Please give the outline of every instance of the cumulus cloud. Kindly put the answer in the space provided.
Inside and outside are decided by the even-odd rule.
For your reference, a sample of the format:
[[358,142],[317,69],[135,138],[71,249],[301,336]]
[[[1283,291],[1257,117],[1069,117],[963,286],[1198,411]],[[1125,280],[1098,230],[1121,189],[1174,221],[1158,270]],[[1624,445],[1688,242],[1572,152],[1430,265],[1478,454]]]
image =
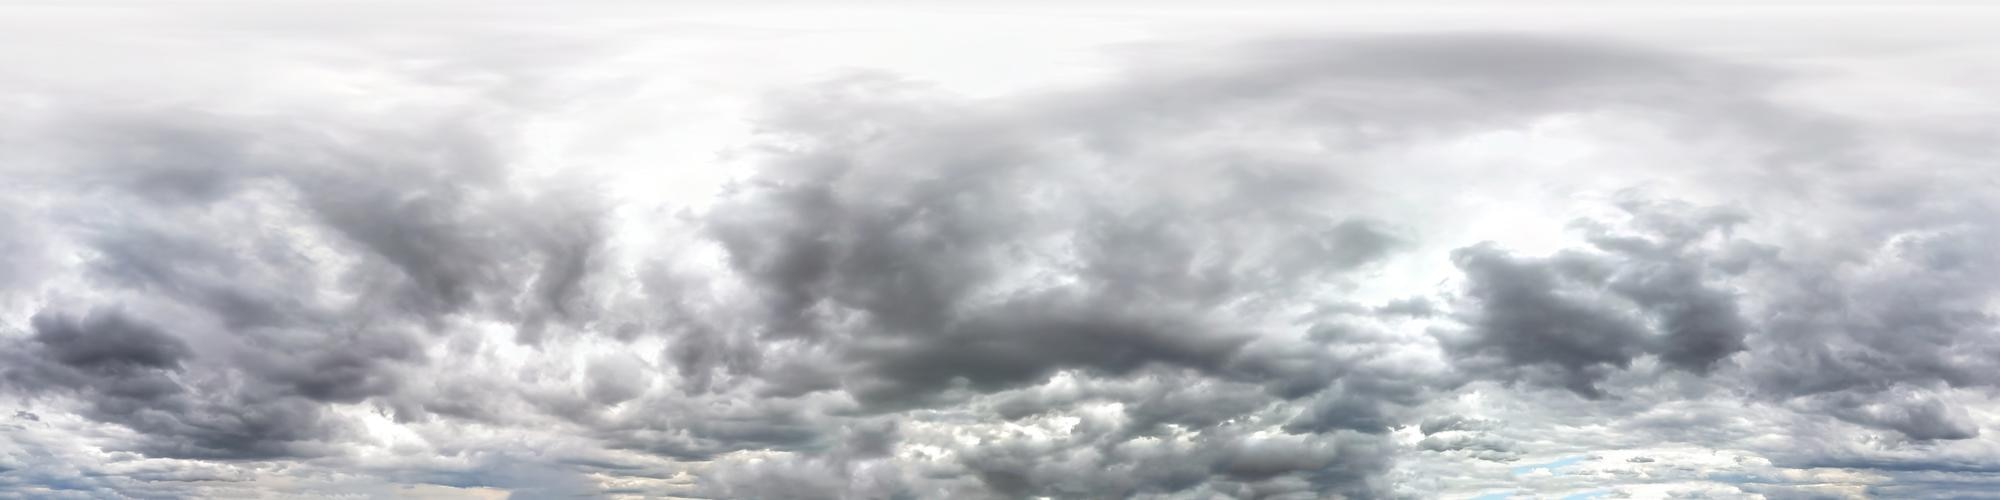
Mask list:
[[[1725,232],[1736,219],[1734,214],[1661,214],[1639,203],[1624,205],[1634,224],[1656,235],[1619,235],[1587,222],[1594,252],[1568,250],[1544,259],[1519,259],[1489,243],[1454,250],[1453,261],[1466,274],[1470,332],[1446,340],[1445,348],[1467,366],[1497,365],[1493,370],[1546,367],[1555,371],[1550,382],[1589,397],[1603,396],[1594,383],[1612,370],[1629,368],[1635,358],[1648,354],[1670,367],[1705,374],[1729,356],[1745,349],[1746,323],[1731,292],[1707,285],[1708,275],[1727,275],[1739,265],[1730,255],[1688,255],[1690,245],[1717,232]],[[1726,240],[1717,244],[1724,252],[1741,248]],[[1711,262],[1721,262],[1723,269],[1710,269]]]
[[[222,18],[161,8],[31,9],[1,54],[55,64],[57,71],[0,70],[0,169],[0,368],[0,497],[322,497],[1051,498],[1856,497],[1955,497],[1990,487],[1996,338],[1993,197],[1984,97],[1935,59],[1992,48],[1972,34],[1902,51],[1789,48],[1574,26],[1469,33],[1436,25],[1301,31],[1267,15],[1222,39],[1164,30],[1124,40],[1051,13],[1022,23],[1065,35],[1019,45],[1018,32],[965,24],[998,14],[930,13],[959,31],[805,29],[866,21],[765,11],[509,7],[461,19],[413,18],[404,26],[305,5]],[[1859,104],[1900,84],[1956,94],[1952,115]],[[1037,81],[1003,66],[1041,49],[1090,61]],[[124,23],[121,37],[86,40],[47,26]],[[1134,11],[1130,22],[1164,29],[1183,21]],[[69,43],[77,58],[61,63],[37,49]],[[955,44],[933,59],[912,40]],[[743,62],[769,56],[810,70]]]

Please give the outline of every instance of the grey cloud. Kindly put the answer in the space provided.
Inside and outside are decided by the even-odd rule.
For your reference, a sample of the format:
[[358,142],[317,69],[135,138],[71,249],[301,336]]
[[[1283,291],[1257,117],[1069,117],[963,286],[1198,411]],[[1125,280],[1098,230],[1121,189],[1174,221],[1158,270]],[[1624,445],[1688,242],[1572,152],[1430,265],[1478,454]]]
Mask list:
[[616,404],[630,400],[644,393],[651,385],[647,366],[633,356],[613,356],[603,357],[593,361],[587,371],[589,381],[584,389],[590,399],[600,404]]
[[1250,415],[1255,415],[1273,403],[1270,398],[1253,387],[1245,384],[1192,377],[1155,376],[1142,379],[1137,394],[1111,394],[1108,399],[1124,404],[1128,422],[1124,431],[1137,435],[1154,435],[1162,430],[1161,425],[1173,425],[1193,429],[1207,429]]
[[1443,435],[1427,437],[1417,443],[1417,447],[1422,450],[1436,452],[1455,452],[1481,460],[1503,462],[1513,461],[1524,456],[1516,443],[1489,435],[1475,433],[1464,435]]
[[[1760,363],[1751,370],[1753,384],[1769,398],[1797,401],[1851,422],[1896,431],[1913,440],[1962,439],[1977,436],[1978,430],[1951,401],[1932,394],[1957,388],[1991,388],[1995,385],[1988,354],[2000,349],[1991,335],[2000,325],[1984,304],[1996,294],[1989,279],[1999,267],[1992,258],[1967,251],[1998,242],[1988,224],[1968,222],[1981,203],[1939,202],[1952,207],[1939,212],[1891,216],[1916,219],[1881,222],[1881,227],[1863,228],[1838,240],[1838,251],[1802,254],[1785,260],[1786,267],[1769,277],[1768,304],[1763,321],[1769,336],[1750,339]],[[1942,197],[1953,191],[1942,185],[1922,189]]]
[[98,310],[80,320],[49,313],[37,316],[33,346],[17,346],[5,354],[13,360],[5,377],[15,386],[32,393],[55,390],[69,390],[89,401],[86,417],[118,424],[145,434],[145,440],[135,444],[137,451],[160,456],[227,459],[276,457],[312,454],[313,441],[329,438],[338,430],[324,423],[318,404],[302,399],[250,399],[242,395],[208,392],[205,386],[223,381],[199,378],[183,365],[192,355],[187,343],[156,328],[133,319],[114,309]]
[[1837,393],[1819,405],[1829,407],[1830,413],[1842,419],[1861,424],[1894,430],[1911,439],[1923,441],[1969,439],[1980,435],[1979,427],[1971,421],[1963,408],[1951,406],[1925,391],[1903,387],[1885,393],[1875,394]]
[[1259,412],[1273,403],[1270,396],[1254,384],[1209,378],[1190,370],[1156,366],[1124,379],[1101,379],[1085,377],[1070,384],[1021,388],[996,393],[988,406],[995,416],[1016,421],[1031,417],[1063,413],[1092,402],[1117,402],[1123,406],[1123,414],[1127,419],[1122,432],[1134,436],[1158,435],[1168,424],[1197,429],[1204,429]]
[[1055,443],[1012,442],[966,452],[965,464],[977,473],[985,485],[1006,496],[1047,495],[1072,497],[1129,496],[1157,497],[1179,493],[1192,493],[1199,489],[1252,490],[1299,479],[1325,493],[1365,497],[1378,494],[1369,479],[1383,462],[1366,439],[1289,436],[1250,438],[1223,430],[1220,437],[1199,437],[1200,448],[1188,449],[1153,441],[1123,443],[1107,449],[1067,448]]
[[1377,308],[1377,312],[1385,314],[1403,315],[1420,318],[1430,317],[1437,312],[1433,303],[1425,297],[1410,297],[1391,301]]
[[1447,343],[1459,356],[1477,359],[1486,358],[1503,364],[1492,369],[1506,371],[1516,364],[1531,367],[1551,366],[1558,371],[1554,384],[1593,398],[1602,395],[1593,383],[1611,370],[1627,367],[1632,359],[1643,353],[1646,331],[1637,321],[1603,305],[1566,298],[1558,293],[1566,278],[1557,270],[1563,261],[1519,260],[1488,244],[1454,251],[1454,259],[1469,280],[1468,296],[1479,304],[1479,315],[1471,319],[1474,329],[1468,338]]
[[1293,440],[1271,439],[1248,442],[1237,442],[1227,451],[1217,466],[1218,472],[1237,479],[1266,479],[1291,472],[1325,469],[1333,460],[1338,450]]
[[1405,424],[1409,418],[1405,406],[1418,404],[1430,397],[1426,385],[1431,381],[1402,379],[1409,374],[1369,373],[1344,377],[1333,387],[1322,393],[1285,427],[1287,431],[1320,433],[1343,429],[1374,434],[1386,433]]
[[790,452],[823,451],[838,439],[837,430],[828,427],[844,420],[829,416],[824,404],[811,399],[771,401],[704,395],[667,404],[641,401],[630,403],[644,409],[632,418],[599,423],[589,432],[614,448],[639,451],[690,461],[708,461],[730,453],[760,450]]
[[[87,189],[103,189],[131,193],[150,202],[171,205],[210,203],[241,187],[244,181],[265,173],[263,166],[253,166],[246,152],[255,135],[237,123],[206,113],[179,113],[174,115],[134,116],[108,119],[86,125],[78,124],[60,128],[61,139],[76,144],[98,144],[97,148],[76,148],[74,161],[82,167],[82,174],[71,181],[81,183]],[[176,124],[168,127],[158,126],[163,121]]]
[[186,343],[149,325],[140,324],[114,309],[93,311],[81,319],[48,312],[38,314],[31,320],[36,333],[30,338],[55,362],[78,369],[105,372],[144,369],[176,370],[191,353]]
[[15,290],[31,289],[51,274],[55,267],[45,234],[49,228],[30,216],[24,207],[11,203],[0,202],[0,231],[11,235],[0,242],[0,293],[11,293]]
[[[291,126],[261,127],[250,118],[211,114],[185,121],[169,110],[112,112],[79,107],[76,116],[56,125],[57,131],[77,130],[81,137],[57,137],[65,140],[100,139],[108,145],[72,160],[104,181],[64,177],[58,172],[31,172],[62,189],[78,189],[98,200],[195,216],[204,207],[258,208],[245,214],[272,222],[325,224],[315,228],[355,246],[341,250],[375,257],[364,267],[393,273],[381,279],[395,288],[394,307],[425,315],[445,314],[486,301],[510,300],[520,289],[535,289],[528,307],[492,303],[511,312],[560,316],[580,313],[580,283],[589,277],[601,236],[595,211],[575,187],[558,185],[527,194],[502,190],[503,170],[481,131],[448,118],[416,134],[349,127],[341,132],[355,137],[335,138]],[[297,254],[300,241],[253,233],[258,253],[243,253],[218,240],[210,228],[148,219],[143,210],[112,210],[86,206],[64,206],[94,232],[95,245],[109,258],[95,264],[112,278],[130,284],[186,290],[206,288],[208,302],[235,300],[245,307],[278,299],[244,289],[260,283],[223,283],[185,272],[187,265],[226,266],[255,262],[280,272],[302,270],[317,264]],[[369,151],[346,149],[342,140],[366,141]],[[289,211],[301,212],[311,220],[300,221]],[[350,277],[363,287],[372,278]]]
[[[588,204],[558,189],[531,196],[500,192],[478,177],[496,161],[477,154],[477,138],[439,131],[442,146],[373,141],[376,151],[350,151],[323,138],[282,127],[247,130],[250,120],[220,115],[182,124],[144,113],[97,115],[81,111],[55,130],[87,130],[109,135],[105,153],[72,157],[87,174],[73,179],[30,170],[21,173],[75,195],[52,206],[67,224],[60,231],[92,251],[83,266],[108,303],[132,302],[169,315],[177,335],[167,336],[103,308],[81,321],[45,311],[35,320],[40,351],[67,367],[29,363],[11,376],[32,391],[66,386],[88,401],[86,417],[146,434],[132,449],[152,456],[233,459],[274,459],[331,454],[353,423],[328,411],[330,405],[399,398],[411,371],[428,363],[425,346],[447,315],[476,309],[515,321],[523,337],[532,338],[544,320],[576,325],[590,318],[583,284],[594,272],[599,235]],[[389,402],[405,409],[430,405]]]
[[[302,170],[293,180],[316,215],[339,235],[380,257],[406,281],[400,303],[421,314],[434,315],[483,306],[522,316],[521,337],[528,342],[537,340],[545,321],[581,315],[589,304],[581,284],[593,274],[602,236],[599,216],[585,199],[591,193],[558,184],[535,196],[506,191],[495,185],[499,162],[475,134],[446,126],[432,138],[448,146],[420,161],[431,168],[427,170],[401,164],[412,160],[390,156],[382,158],[328,158],[335,164]],[[507,302],[526,289],[531,302],[520,306]]]
[[[1184,171],[1214,187],[1179,200],[1163,196],[1185,190],[1164,182],[1152,190],[1129,191],[1143,205],[1113,205],[1114,196],[1091,198],[1098,175],[1125,175],[1124,158],[1150,158],[1145,143],[1090,142],[1082,153],[1110,159],[1101,172],[1045,170],[1071,152],[1044,147],[1043,136],[1143,132],[1168,137],[1198,132],[1126,121],[1137,114],[1179,113],[1188,120],[1229,115],[1228,97],[1335,104],[1342,96],[1318,91],[1407,79],[1447,81],[1442,94],[1573,92],[1540,105],[1589,106],[1622,102],[1653,73],[1672,78],[1655,90],[1674,91],[1681,85],[1750,85],[1744,81],[1697,81],[1718,74],[1731,79],[1738,71],[1666,54],[1525,38],[1392,38],[1275,44],[1246,50],[1262,55],[1298,53],[1312,64],[1226,64],[1195,79],[1136,79],[1133,88],[1066,94],[1004,112],[925,95],[921,88],[872,76],[849,78],[790,98],[770,122],[788,143],[710,219],[711,231],[729,250],[734,267],[757,282],[774,317],[766,334],[821,336],[847,310],[891,335],[855,342],[854,359],[866,364],[863,399],[882,401],[885,394],[919,395],[944,389],[956,377],[983,391],[1033,381],[1066,366],[1108,368],[1113,375],[1135,367],[1123,357],[1095,355],[1090,335],[1022,336],[1063,330],[1033,323],[1035,317],[1071,309],[1060,305],[1037,312],[1014,310],[1024,299],[998,301],[992,312],[968,309],[966,300],[999,291],[1002,263],[1072,265],[1042,257],[1053,250],[1035,243],[1072,233],[1078,284],[1063,293],[1043,292],[1026,304],[1072,301],[1089,311],[1120,311],[1119,301],[1141,300],[1184,305],[1209,316],[1224,297],[1270,297],[1379,259],[1400,241],[1363,217],[1328,217],[1316,198],[1339,192],[1340,180],[1318,165],[1263,161],[1234,152],[1214,157],[1225,166],[1212,174],[1197,164]],[[1738,325],[1700,322],[1726,306],[1713,296],[1637,295],[1670,319],[1667,357],[1675,364],[1702,371],[1737,348]],[[1210,368],[1231,355],[1227,344],[1189,352],[1137,330],[1116,345],[1163,346],[1133,350],[1132,358]],[[1595,365],[1621,366],[1637,355],[1614,342],[1589,359],[1564,365],[1570,387],[1587,391]],[[1526,73],[1462,63],[1501,55],[1561,69]],[[1275,125],[1308,128],[1391,116],[1282,117]],[[1070,345],[1025,359],[998,348],[1030,342]],[[1466,103],[1464,120],[1531,112]],[[1006,193],[1048,192],[1034,204],[1003,204]],[[1046,117],[1038,107],[1064,110],[1063,117],[1104,116],[1105,123]],[[990,317],[1029,320],[1020,328],[981,327]],[[1640,329],[1607,319],[1599,324],[1641,338]],[[1092,107],[1130,106],[1100,113],[1070,113],[1079,102]],[[828,119],[842,114],[867,123],[859,128]],[[1593,101],[1583,89],[1611,90]],[[1634,276],[1634,282],[1687,278]],[[1286,390],[1312,392],[1321,381]],[[1635,295],[1649,284],[1626,286]],[[1234,87],[1261,89],[1240,95]]]
[[1714,269],[1705,249],[1691,246],[1715,234],[1727,241],[1727,227],[1738,219],[1733,213],[1710,210],[1691,218],[1679,213],[1692,210],[1682,204],[1628,200],[1623,207],[1632,220],[1625,222],[1632,234],[1621,234],[1597,221],[1581,221],[1597,253],[1565,251],[1544,259],[1516,257],[1489,243],[1455,250],[1452,259],[1467,276],[1466,296],[1475,308],[1464,319],[1472,330],[1444,339],[1448,351],[1469,362],[1474,371],[1486,371],[1510,379],[1547,377],[1546,382],[1588,397],[1604,396],[1596,383],[1644,355],[1654,355],[1671,367],[1705,375],[1729,356],[1745,350],[1751,328],[1740,312],[1734,294],[1709,283],[1732,272]]
[[901,436],[895,420],[884,419],[871,422],[853,422],[840,432],[840,439],[822,453],[776,457],[752,462],[724,460],[715,475],[703,478],[703,489],[723,496],[771,498],[917,498],[939,496],[943,491],[922,491],[923,486],[910,475],[915,472],[885,460]]
[[[784,109],[776,123],[804,128],[784,131],[819,149],[779,152],[764,173],[712,216],[710,230],[730,251],[732,264],[757,284],[773,316],[763,330],[768,337],[803,336],[847,344],[846,356],[862,366],[851,385],[865,401],[901,404],[947,388],[956,378],[983,392],[1036,381],[1064,367],[1082,367],[1117,375],[1155,362],[1213,371],[1221,369],[1249,332],[1222,331],[1207,309],[1241,293],[1267,298],[1379,259],[1400,241],[1366,219],[1329,217],[1285,204],[1259,205],[1268,187],[1219,174],[1214,198],[1181,201],[1138,190],[1135,202],[1112,207],[1091,199],[1099,173],[1048,171],[1061,161],[1022,133],[1033,130],[990,110],[964,109],[969,116],[939,122],[929,103],[904,103],[847,93],[880,88],[889,96],[904,92],[892,82],[863,78],[832,83],[826,95],[810,96],[812,117]],[[1003,271],[1041,265],[1072,269],[1077,285],[1047,290],[1010,290]],[[816,121],[825,113],[851,110],[872,120],[897,120],[880,135],[856,138]],[[849,310],[871,326],[849,334],[828,327]],[[1043,204],[1011,202],[1012,193],[1040,190],[1051,194]],[[1222,217],[1248,217],[1283,225],[1243,225]],[[902,170],[907,163],[935,165],[936,170],[917,173]]]
[[[706,392],[711,390],[718,373],[729,376],[752,373],[762,365],[762,353],[751,340],[743,337],[726,335],[704,325],[698,325],[679,333],[666,349],[664,356],[671,361],[685,383],[681,389],[690,392]],[[818,387],[810,387],[815,381],[802,381],[808,386],[791,392],[808,392]],[[800,384],[786,384],[795,387]],[[830,378],[819,382],[834,380]]]
[[[0,200],[0,229],[43,233],[0,243],[0,301],[41,296],[27,333],[0,343],[8,397],[48,418],[15,420],[100,437],[85,450],[152,467],[62,475],[34,466],[35,480],[85,495],[210,496],[212,484],[255,475],[239,492],[326,476],[503,489],[525,496],[706,496],[722,498],[1383,498],[1449,496],[1424,489],[1484,484],[1420,478],[1448,463],[1476,475],[1529,456],[1672,444],[1769,455],[1784,468],[1851,451],[1839,468],[1974,475],[1976,467],[1867,459],[1975,447],[1986,413],[1959,407],[1993,386],[1992,231],[1971,182],[1855,189],[1872,169],[1866,131],[1772,98],[1777,73],[1614,42],[1503,35],[1407,35],[1278,40],[1210,50],[1140,48],[1108,79],[1047,92],[974,99],[876,73],[840,78],[770,97],[756,144],[724,159],[747,167],[713,204],[661,217],[623,215],[588,178],[536,178],[509,156],[511,109],[398,110],[392,125],[334,117],[289,125],[256,113],[103,110],[71,104],[26,140],[52,168],[8,171],[45,197]],[[1403,179],[1440,173],[1411,151],[1525,123],[1598,114],[1635,115],[1692,148],[1718,137],[1755,168],[1697,165],[1684,173],[1601,166],[1617,183],[1669,176],[1728,209],[1623,193],[1609,203],[1620,212],[1573,224],[1581,245],[1539,256],[1453,239],[1447,226],[1399,212],[1477,193],[1488,179]],[[1888,430],[1904,438],[1867,442],[1846,433],[1809,441],[1789,456],[1759,447],[1773,435]],[[530,87],[425,81],[476,103]],[[1568,480],[1728,480],[1619,471]],[[1715,491],[1816,494],[1810,487],[1773,482]],[[1457,274],[1449,286],[1402,282],[1440,265]],[[0,473],[31,469],[0,449]],[[635,218],[660,234],[620,235]],[[204,483],[149,490],[129,482]],[[1795,214],[1800,199],[1830,213]],[[1909,215],[1877,215],[1915,199]]]
[[1482,424],[1476,420],[1457,415],[1444,415],[1425,419],[1420,426],[1421,434],[1430,435],[1446,431],[1474,429]]
[[991,390],[1044,378],[1062,366],[1085,367],[1113,375],[1124,374],[1153,362],[1215,370],[1245,341],[1239,336],[1217,335],[1181,326],[1194,321],[1142,309],[1128,314],[1109,305],[1089,306],[1048,305],[1032,303],[1005,305],[989,315],[973,318],[932,338],[893,338],[857,346],[856,359],[866,363],[868,377],[888,384],[862,383],[859,396],[865,401],[880,401],[938,390],[955,379],[962,379],[978,390]]
[[[1322,41],[1241,49],[1251,57],[1180,75],[1140,74],[1116,85],[993,106],[935,95],[918,86],[870,75],[840,80],[780,99],[757,175],[733,189],[706,221],[737,273],[748,278],[769,317],[754,330],[761,339],[829,345],[850,368],[839,387],[879,413],[944,408],[987,394],[1007,394],[997,411],[1016,421],[1075,411],[1089,401],[1119,401],[1133,421],[1095,441],[984,448],[961,458],[983,485],[1003,495],[1113,495],[1207,491],[1230,495],[1377,494],[1390,452],[1362,444],[1333,474],[1310,452],[1264,462],[1175,454],[1143,459],[1098,451],[1173,423],[1206,434],[1281,402],[1283,429],[1302,435],[1347,435],[1357,444],[1411,423],[1408,411],[1450,383],[1419,368],[1375,366],[1406,345],[1354,332],[1314,336],[1315,343],[1282,341],[1262,329],[1230,326],[1271,313],[1267,309],[1341,285],[1411,242],[1395,222],[1341,207],[1337,200],[1359,188],[1333,164],[1219,144],[1201,150],[1205,124],[1235,122],[1318,135],[1321,145],[1364,149],[1561,110],[1659,106],[1647,96],[1683,97],[1688,88],[1751,89],[1763,76],[1669,54],[1506,37]],[[1540,378],[1594,396],[1598,382],[1648,355],[1686,372],[1707,373],[1742,349],[1748,330],[1731,295],[1710,282],[1740,269],[1714,264],[1689,241],[1720,233],[1736,219],[1699,219],[1689,230],[1654,206],[1630,206],[1637,239],[1606,233],[1592,250],[1543,259],[1517,259],[1492,248],[1462,250],[1458,259],[1482,305],[1469,338],[1446,345],[1465,371],[1508,378]],[[1186,393],[1184,402],[1121,391],[1017,392],[1066,372],[1085,379],[1151,378],[1175,370],[1264,388],[1265,396]],[[1141,462],[1176,475],[1146,479],[1072,477],[1037,459],[1095,471]],[[1422,319],[1436,310],[1414,299],[1390,305],[1382,313]],[[1367,94],[1366,90],[1412,81],[1439,82],[1424,93]],[[1532,72],[1477,64],[1488,57],[1516,58],[1549,67]],[[1206,400],[1215,411],[1168,419],[1156,412]],[[742,331],[709,331],[695,345],[730,345]],[[1602,303],[1571,298],[1571,288],[1595,290]],[[1552,325],[1571,325],[1572,335],[1542,335]],[[1018,271],[1040,268],[1043,277],[1023,279]]]
[[353,403],[374,396],[393,393],[401,382],[400,364],[420,361],[423,356],[416,336],[390,328],[352,333],[330,333],[324,338],[312,339],[313,346],[288,346],[263,352],[237,363],[241,369],[267,377],[267,381],[288,386],[300,396],[319,401]]

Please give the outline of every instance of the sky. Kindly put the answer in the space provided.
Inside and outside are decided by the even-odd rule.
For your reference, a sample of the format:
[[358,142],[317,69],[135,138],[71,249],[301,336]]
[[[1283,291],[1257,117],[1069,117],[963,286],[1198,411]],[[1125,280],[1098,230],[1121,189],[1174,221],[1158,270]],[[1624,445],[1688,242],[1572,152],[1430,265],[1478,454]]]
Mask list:
[[1218,499],[2000,498],[2000,94],[2000,9],[1971,2],[985,2],[285,2],[19,2],[0,11],[0,498],[285,498]]

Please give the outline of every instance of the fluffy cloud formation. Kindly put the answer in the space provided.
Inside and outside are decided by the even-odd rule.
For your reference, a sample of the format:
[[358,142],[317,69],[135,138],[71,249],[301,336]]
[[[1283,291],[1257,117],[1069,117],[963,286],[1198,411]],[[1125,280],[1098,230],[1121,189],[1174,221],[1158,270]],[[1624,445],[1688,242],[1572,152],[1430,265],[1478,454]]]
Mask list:
[[[1162,33],[1078,44],[1099,57],[1083,75],[977,90],[871,54],[872,35],[815,33],[765,17],[622,24],[612,15],[519,8],[401,30],[331,13],[308,29],[294,12],[253,11],[229,22],[116,9],[189,32],[135,26],[131,40],[82,41],[27,26],[9,57],[56,62],[37,48],[70,40],[83,60],[55,73],[0,70],[0,169],[0,402],[0,495],[42,498],[337,496],[493,497],[918,498],[1960,497],[1992,488],[2000,304],[1989,105],[1949,114],[1856,105],[1872,71],[1940,56],[1916,48],[1814,67],[1791,55],[1612,37],[1585,29],[1491,35],[1420,29],[1179,39]],[[859,44],[791,73],[732,60],[785,53],[823,40]],[[113,22],[103,11],[33,11],[51,23]],[[1916,73],[1901,82],[1974,95],[1943,73]],[[116,59],[132,52],[209,55],[183,64]],[[232,53],[236,36],[270,43]],[[123,80],[157,71],[155,88]]]

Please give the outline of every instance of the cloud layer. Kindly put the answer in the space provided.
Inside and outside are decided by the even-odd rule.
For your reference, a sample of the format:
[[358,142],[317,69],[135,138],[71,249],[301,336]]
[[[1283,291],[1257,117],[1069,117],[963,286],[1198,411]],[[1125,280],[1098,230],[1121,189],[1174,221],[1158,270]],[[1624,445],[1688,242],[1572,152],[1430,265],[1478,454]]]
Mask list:
[[[198,36],[141,28],[138,41],[184,41],[158,54],[212,54],[185,64],[80,65],[59,74],[0,71],[0,169],[0,409],[0,496],[44,498],[339,496],[803,498],[1668,498],[1975,497],[1995,487],[1994,390],[2000,383],[2000,243],[1990,99],[1951,114],[1858,105],[1867,74],[1936,52],[1882,52],[1824,65],[1583,33],[1321,32],[1098,45],[1090,76],[987,92],[835,57],[825,71],[788,74],[720,60],[810,44],[755,29],[686,22],[655,32],[594,17],[537,25],[538,11],[506,11],[470,22],[423,25],[418,38],[378,43],[349,18],[295,28],[253,13],[222,28],[175,17]],[[77,46],[86,63],[109,63],[138,44],[117,39]],[[1940,73],[1917,73],[1904,83],[1977,94]],[[156,89],[120,78],[168,67]],[[724,77],[689,76],[684,61],[703,61]],[[28,43],[7,56],[49,61]],[[270,44],[230,53],[235,36]],[[38,12],[71,23],[100,14]]]

